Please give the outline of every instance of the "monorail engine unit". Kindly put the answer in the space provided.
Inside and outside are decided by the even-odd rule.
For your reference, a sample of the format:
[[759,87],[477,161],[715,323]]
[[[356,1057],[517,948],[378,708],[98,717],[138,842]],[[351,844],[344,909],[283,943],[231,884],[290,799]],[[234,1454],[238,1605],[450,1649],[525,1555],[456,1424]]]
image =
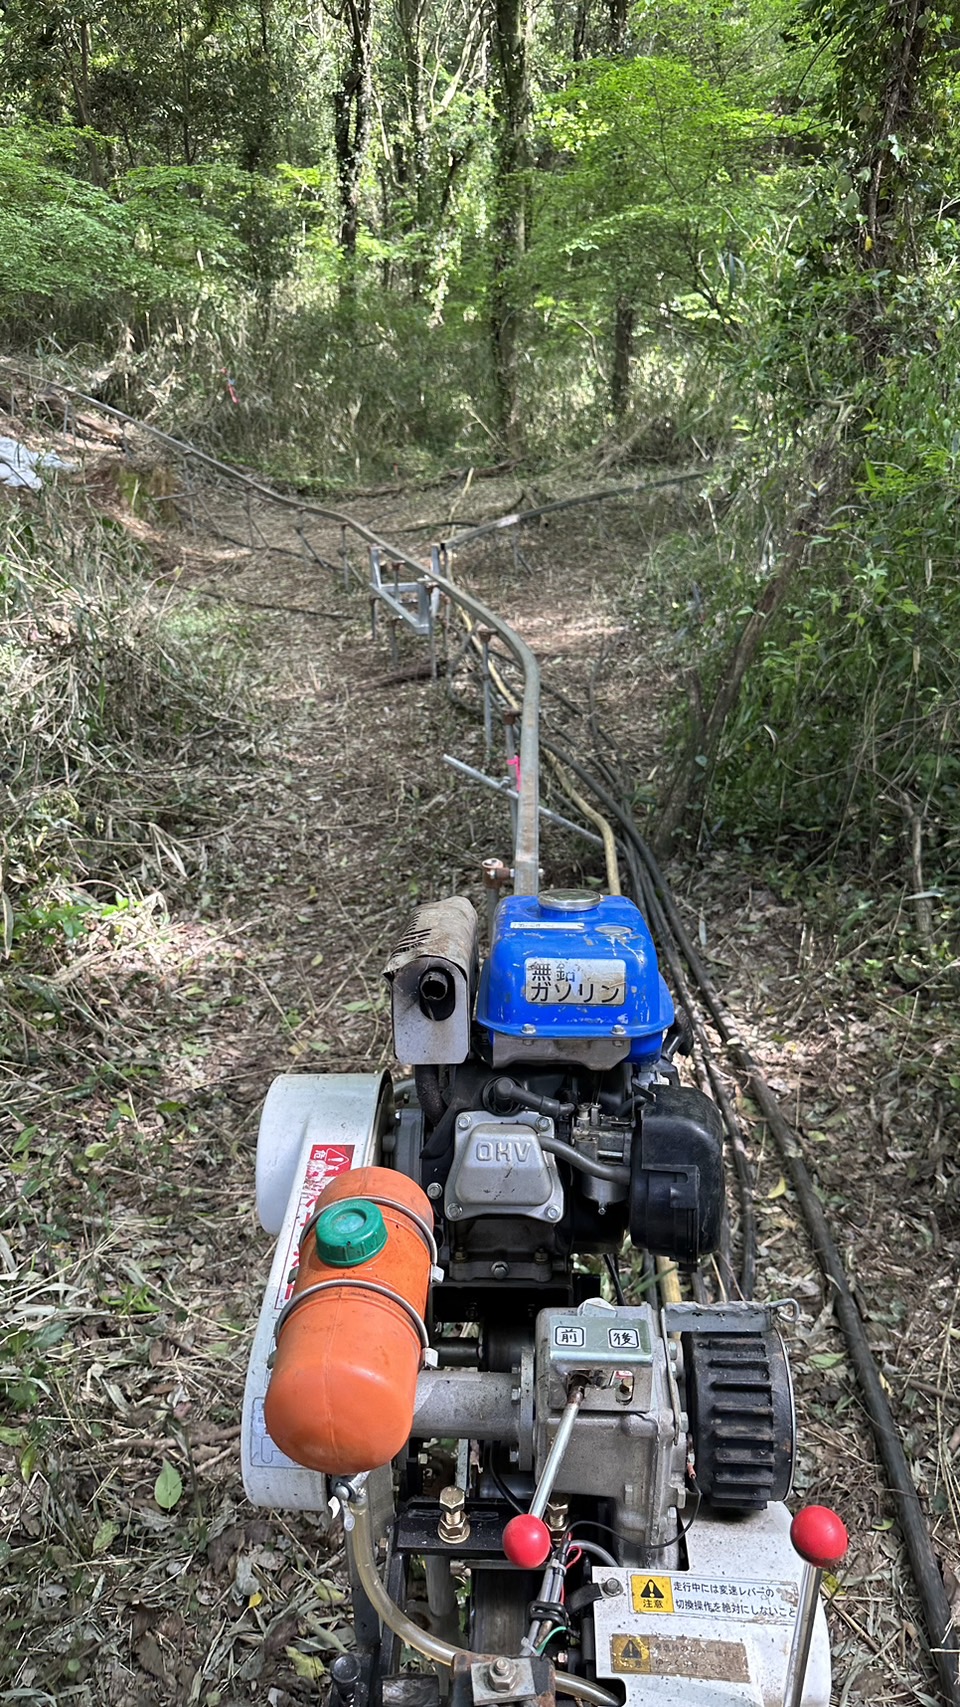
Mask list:
[[[334,1673],[334,1691],[355,1707],[430,1707],[448,1694],[454,1707],[570,1696],[586,1701],[692,1707],[783,1703],[804,1567],[791,1546],[786,1505],[794,1458],[794,1405],[777,1304],[680,1302],[675,1280],[717,1250],[724,1210],[721,1118],[712,1100],[681,1080],[674,1060],[683,1039],[644,918],[631,900],[572,889],[502,899],[482,968],[476,911],[460,896],[418,908],[388,963],[396,1057],[413,1068],[414,1086],[396,1090],[388,1075],[288,1075],[273,1082],[263,1113],[257,1159],[258,1208],[265,1229],[280,1236],[248,1372],[243,1424],[244,1482],[255,1503],[344,1513],[355,1590],[358,1648]],[[806,1707],[829,1702],[830,1671],[825,1622],[818,1611],[802,1699]],[[637,1253],[625,1302],[616,1259],[627,1240]],[[386,1561],[378,1565],[373,1543],[386,1538]]]

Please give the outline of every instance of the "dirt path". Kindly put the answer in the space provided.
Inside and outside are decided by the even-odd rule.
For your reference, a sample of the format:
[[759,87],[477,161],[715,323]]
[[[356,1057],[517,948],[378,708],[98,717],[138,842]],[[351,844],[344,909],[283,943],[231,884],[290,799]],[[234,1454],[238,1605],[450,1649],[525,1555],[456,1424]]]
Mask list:
[[[253,1214],[253,1163],[259,1105],[276,1072],[370,1070],[391,1058],[381,967],[412,903],[461,889],[480,900],[479,861],[511,852],[504,805],[442,767],[443,751],[489,770],[480,724],[430,681],[387,685],[389,651],[370,646],[365,602],[304,557],[291,519],[285,556],[241,547],[251,518],[236,499],[212,498],[203,535],[171,531],[165,543],[186,609],[191,589],[228,594],[247,629],[260,725],[257,740],[199,815],[195,843],[169,853],[174,903],[145,905],[89,972],[102,1013],[109,1013],[114,1076],[88,1075],[79,1059],[72,1087],[38,1073],[31,1096],[57,1133],[56,1161],[41,1172],[43,1251],[17,1298],[57,1320],[39,1369],[50,1426],[44,1451],[10,1469],[0,1495],[12,1539],[4,1601],[7,1699],[149,1707],[161,1703],[315,1702],[325,1662],[350,1636],[335,1547],[310,1520],[250,1510],[240,1488],[237,1436],[245,1357],[271,1255]],[[869,1025],[823,1000],[831,942],[812,940],[799,914],[732,864],[714,859],[687,881],[684,904],[772,1076],[809,1128],[817,1164],[913,1442],[918,1474],[955,1569],[956,1553],[956,1327],[958,1228],[902,1203],[903,1156],[889,1130],[877,1165]],[[504,539],[466,555],[458,572],[534,644],[550,687],[610,728],[644,795],[662,761],[661,709],[669,692],[684,590],[643,591],[650,544],[676,513],[677,496],[579,513],[523,536],[519,557]],[[803,1441],[798,1493],[834,1501],[849,1519],[855,1540],[833,1615],[839,1703],[931,1701],[896,1533],[819,1277],[760,1126],[751,1124],[760,1205],[762,1294],[797,1296],[805,1313],[795,1346]],[[363,518],[386,534],[450,514],[436,496],[367,502]],[[542,856],[548,881],[603,875],[594,850],[547,829]],[[515,483],[475,489],[459,508],[496,513],[517,504]],[[320,554],[338,561],[340,537],[332,528]],[[21,1437],[13,1425],[5,1442],[15,1460]]]

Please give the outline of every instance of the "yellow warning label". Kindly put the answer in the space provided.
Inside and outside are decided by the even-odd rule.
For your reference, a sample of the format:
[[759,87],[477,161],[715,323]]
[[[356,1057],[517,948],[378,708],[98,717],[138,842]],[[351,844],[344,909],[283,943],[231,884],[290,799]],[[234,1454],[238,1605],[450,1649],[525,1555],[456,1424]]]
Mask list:
[[644,1639],[633,1635],[623,1634],[611,1635],[611,1668],[614,1672],[627,1673],[638,1673],[650,1675],[650,1662],[649,1643]]
[[616,1634],[611,1636],[611,1672],[712,1680],[749,1684],[750,1674],[745,1650],[742,1644],[723,1640],[704,1640],[686,1637],[658,1636],[641,1637],[635,1634]]
[[674,1605],[672,1579],[668,1576],[641,1575],[632,1575],[631,1582],[633,1610],[638,1613],[671,1614],[675,1611]]

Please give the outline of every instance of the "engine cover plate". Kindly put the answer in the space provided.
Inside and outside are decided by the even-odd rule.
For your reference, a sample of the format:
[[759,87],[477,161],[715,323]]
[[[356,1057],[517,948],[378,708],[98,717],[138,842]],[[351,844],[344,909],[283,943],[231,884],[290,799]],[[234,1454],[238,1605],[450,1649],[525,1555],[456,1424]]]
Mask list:
[[453,1161],[445,1189],[444,1206],[447,1217],[454,1221],[484,1216],[516,1215],[556,1223],[562,1216],[565,1201],[555,1158],[541,1147],[540,1137],[553,1137],[554,1127],[551,1119],[531,1113],[507,1117],[494,1116],[480,1110],[458,1115],[455,1129]]

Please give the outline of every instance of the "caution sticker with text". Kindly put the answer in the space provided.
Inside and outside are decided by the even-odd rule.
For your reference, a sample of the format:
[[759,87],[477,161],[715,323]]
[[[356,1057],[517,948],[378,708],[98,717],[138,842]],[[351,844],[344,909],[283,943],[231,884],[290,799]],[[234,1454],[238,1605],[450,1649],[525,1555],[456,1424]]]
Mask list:
[[615,1673],[632,1673],[650,1676],[667,1676],[714,1680],[749,1684],[750,1676],[745,1649],[741,1643],[722,1640],[704,1640],[688,1637],[640,1636],[629,1634],[616,1634],[611,1637],[611,1671]]
[[636,1574],[631,1577],[632,1604],[635,1612],[646,1614],[677,1614],[750,1620],[763,1623],[793,1623],[796,1617],[799,1597],[797,1584],[791,1582],[732,1579],[703,1579],[691,1573],[669,1575]]

